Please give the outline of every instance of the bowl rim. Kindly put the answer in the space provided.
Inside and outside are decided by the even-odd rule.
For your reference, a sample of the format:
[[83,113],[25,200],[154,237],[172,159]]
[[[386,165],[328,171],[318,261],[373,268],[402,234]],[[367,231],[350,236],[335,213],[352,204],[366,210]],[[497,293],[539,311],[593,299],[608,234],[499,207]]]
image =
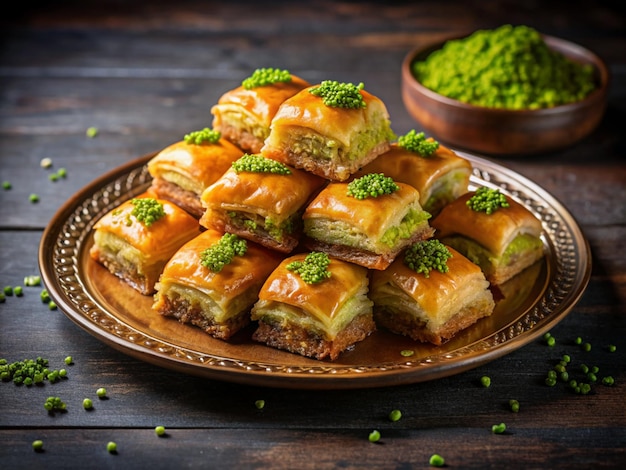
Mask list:
[[419,55],[431,53],[443,47],[446,42],[453,40],[466,38],[474,33],[470,33],[462,35],[452,36],[442,40],[426,44],[412,49],[405,56],[402,63],[402,74],[405,85],[413,87],[416,91],[434,101],[467,111],[479,111],[494,114],[523,116],[528,115],[568,113],[575,109],[588,106],[594,103],[598,100],[602,100],[607,95],[611,79],[611,73],[605,61],[593,51],[574,42],[554,36],[540,33],[548,47],[561,53],[567,57],[593,66],[597,74],[599,84],[596,89],[591,92],[582,100],[546,108],[528,109],[513,109],[489,107],[471,104],[439,94],[423,85],[413,74],[411,65]]

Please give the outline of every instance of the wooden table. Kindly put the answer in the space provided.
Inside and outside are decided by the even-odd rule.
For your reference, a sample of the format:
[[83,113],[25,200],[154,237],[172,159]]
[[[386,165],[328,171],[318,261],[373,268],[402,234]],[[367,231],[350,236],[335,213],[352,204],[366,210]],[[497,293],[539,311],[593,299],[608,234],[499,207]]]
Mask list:
[[[12,183],[11,190],[0,190],[0,286],[21,286],[26,276],[39,274],[38,247],[44,229],[62,204],[100,175],[142,155],[160,150],[190,131],[210,124],[210,106],[256,67],[285,67],[313,82],[324,79],[363,82],[387,104],[397,133],[420,128],[406,113],[400,95],[400,64],[406,53],[416,45],[509,22],[530,25],[547,34],[571,40],[597,52],[611,68],[612,81],[606,118],[592,135],[572,148],[542,156],[493,159],[537,183],[557,198],[574,215],[591,246],[593,265],[589,286],[570,314],[550,331],[558,341],[552,349],[541,338],[480,367],[440,379],[418,383],[350,390],[298,390],[232,383],[183,374],[140,361],[110,347],[40,301],[41,287],[23,287],[23,297],[9,296],[0,306],[0,356],[10,362],[42,356],[55,368],[67,367],[69,377],[56,383],[29,387],[0,382],[0,467],[8,468],[427,468],[431,454],[441,454],[450,468],[617,468],[626,462],[626,250],[626,150],[623,124],[626,113],[626,20],[615,2],[549,2],[540,9],[508,2],[252,2],[96,2],[25,3],[18,15],[2,17],[0,60],[0,180]],[[589,395],[575,394],[562,384],[548,388],[543,378],[566,352],[575,364],[599,365],[598,377],[614,376],[614,386],[594,385]],[[59,396],[68,404],[68,412],[49,415],[42,406],[47,396]],[[589,353],[572,343],[578,335],[593,346]],[[84,397],[94,398],[95,409],[88,413],[81,408]],[[491,426],[503,422],[508,426],[504,435],[492,434]],[[64,167],[68,175],[53,183],[48,176]],[[394,409],[402,410],[402,419],[393,423],[387,416]],[[157,424],[167,427],[166,438],[154,436]],[[44,452],[34,452],[30,443],[43,439]],[[95,397],[99,386],[108,389],[108,400]],[[513,414],[507,402],[519,399],[520,411]],[[379,443],[367,439],[373,429],[381,431]],[[107,442],[117,442],[117,454],[107,453]],[[482,375],[492,378],[489,389],[479,384]],[[51,169],[39,166],[44,157],[53,160]],[[97,137],[86,137],[88,127],[98,128]],[[73,356],[74,365],[64,366],[64,357]],[[263,410],[255,406],[256,400],[266,401]],[[39,202],[30,202],[29,195],[38,194]]]

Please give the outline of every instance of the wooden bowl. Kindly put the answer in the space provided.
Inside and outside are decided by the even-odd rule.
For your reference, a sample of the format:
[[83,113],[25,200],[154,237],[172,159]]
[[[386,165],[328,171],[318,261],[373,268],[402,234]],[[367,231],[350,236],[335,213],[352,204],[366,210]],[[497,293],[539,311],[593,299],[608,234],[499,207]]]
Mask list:
[[402,99],[409,114],[421,124],[427,134],[452,147],[493,155],[517,155],[545,153],[568,147],[590,134],[602,119],[606,106],[609,81],[609,71],[602,59],[590,51],[576,44],[558,38],[542,35],[548,47],[578,62],[594,65],[598,87],[582,101],[554,107],[534,110],[508,110],[476,106],[443,96],[423,86],[413,75],[411,67],[416,60],[423,60],[432,52],[442,47],[446,41],[413,50],[405,58],[402,64]]

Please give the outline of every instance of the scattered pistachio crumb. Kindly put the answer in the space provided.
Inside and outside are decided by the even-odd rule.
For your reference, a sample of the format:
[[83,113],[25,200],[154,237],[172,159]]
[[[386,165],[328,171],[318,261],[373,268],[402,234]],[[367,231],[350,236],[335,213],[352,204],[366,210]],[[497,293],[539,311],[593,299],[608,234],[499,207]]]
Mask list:
[[50,168],[52,165],[52,159],[48,157],[46,157],[42,159],[41,158],[40,165],[43,168]]
[[39,452],[43,450],[43,441],[41,440],[34,440],[32,443],[32,447],[34,451]]
[[380,440],[381,436],[380,432],[378,430],[374,430],[372,431],[371,431],[368,437],[369,441],[373,443],[376,442],[377,442]]
[[164,436],[166,432],[165,427],[161,425],[155,427],[155,434],[160,437]]
[[117,453],[117,446],[115,442],[111,441],[107,443],[107,450],[108,452],[113,454]]
[[432,454],[429,460],[429,465],[433,467],[442,467],[445,465],[445,461],[443,457],[438,454]]
[[12,184],[8,181],[3,181],[2,186],[4,190],[10,190],[12,188]]
[[414,355],[415,353],[415,351],[411,350],[403,350],[399,353],[404,357],[409,357]]
[[492,433],[497,434],[502,434],[505,432],[506,428],[506,427],[505,423],[502,423],[498,424],[494,424],[492,427]]
[[255,403],[255,407],[258,409],[263,409],[265,406],[265,400],[256,400]]
[[38,195],[34,193],[33,193],[29,195],[29,200],[31,203],[35,203],[39,202],[40,199]]
[[96,136],[98,133],[98,128],[94,127],[89,127],[86,131],[86,133],[87,137],[92,138],[96,137]]

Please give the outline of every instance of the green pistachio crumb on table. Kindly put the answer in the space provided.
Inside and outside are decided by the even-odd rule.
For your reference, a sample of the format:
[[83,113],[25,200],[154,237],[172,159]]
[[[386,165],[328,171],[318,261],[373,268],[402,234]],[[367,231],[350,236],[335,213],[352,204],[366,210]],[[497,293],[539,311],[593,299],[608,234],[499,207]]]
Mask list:
[[399,421],[401,419],[402,415],[401,411],[397,409],[393,409],[389,414],[388,417],[390,421],[395,422]]
[[109,442],[108,442],[106,447],[108,452],[113,454],[117,453],[117,445],[115,442],[111,441]]
[[360,90],[364,88],[363,82],[356,85],[352,83],[348,83],[329,80],[325,80],[318,85],[309,89],[309,92],[315,96],[321,97],[324,104],[329,107],[353,109],[365,108],[366,104]]
[[441,456],[438,454],[432,454],[429,460],[429,465],[433,467],[443,467],[445,464],[445,459]]
[[47,157],[43,158],[42,158],[40,162],[40,166],[43,168],[49,168],[51,167],[53,163],[51,158]]
[[484,212],[489,215],[500,208],[505,208],[510,207],[505,195],[501,193],[499,189],[480,187],[475,191],[474,195],[467,200],[466,204],[471,210],[479,212],[480,211]]
[[489,376],[482,376],[480,380],[482,386],[486,388],[490,387],[491,383],[491,380]]
[[62,401],[60,397],[49,396],[46,400],[44,404],[44,408],[49,412],[60,411],[66,411],[67,407],[66,403]]
[[149,227],[161,218],[165,216],[165,211],[163,205],[154,198],[135,198],[130,201],[134,207],[130,214],[147,227]]
[[184,138],[185,143],[190,144],[197,145],[201,145],[205,143],[215,144],[218,143],[221,137],[221,132],[219,131],[208,128],[204,128],[201,130],[193,131],[185,135]]
[[52,384],[60,378],[64,378],[66,374],[59,371],[50,369],[48,360],[41,357],[33,359],[26,359],[10,363],[5,359],[0,359],[0,380],[4,382],[12,381],[16,385],[24,385],[29,386],[35,384],[42,384],[46,379]]
[[400,189],[393,179],[384,175],[383,173],[371,173],[355,179],[348,184],[347,189],[347,195],[360,200],[370,197],[375,198],[384,195],[388,195]]
[[492,427],[492,433],[497,434],[502,434],[506,431],[506,427],[505,423],[501,423],[499,424],[494,424]]
[[432,140],[427,140],[423,131],[418,133],[414,130],[410,130],[407,134],[398,137],[398,141],[397,142],[398,146],[406,150],[417,154],[424,157],[430,157],[439,147],[439,142]]
[[93,401],[89,398],[85,398],[83,401],[83,407],[85,410],[89,410],[93,409]]
[[155,434],[159,437],[161,437],[165,436],[166,432],[165,426],[159,425],[157,426],[156,426],[154,430]]
[[255,401],[255,407],[260,410],[264,408],[265,406],[265,400],[260,399]]
[[38,195],[34,193],[31,193],[29,196],[29,200],[31,203],[35,203],[39,202],[40,199]]
[[242,81],[242,87],[247,90],[259,87],[271,85],[278,83],[289,83],[292,79],[290,72],[287,70],[275,68],[259,68],[254,71],[251,76],[248,77]]
[[321,282],[331,277],[331,272],[327,269],[331,261],[327,253],[320,252],[312,252],[307,254],[303,261],[294,261],[289,263],[285,268],[298,274],[306,284],[313,284]]
[[235,256],[243,256],[247,250],[247,241],[234,234],[225,233],[219,241],[203,251],[200,255],[200,259],[201,265],[218,274],[224,267],[232,262]]
[[290,175],[291,171],[287,165],[272,159],[264,157],[258,154],[245,154],[232,163],[232,167],[237,174],[242,172],[261,173],[269,173],[283,175]]
[[442,48],[435,51],[423,60],[412,63],[412,73],[421,84],[441,95],[467,103],[484,107],[518,110],[547,108],[582,100],[596,88],[592,65],[575,62],[549,47],[539,32],[527,26],[504,25],[493,30],[479,30],[464,38],[447,41]]
[[514,399],[510,399],[512,400],[509,400],[509,406],[512,412],[516,413],[519,412],[520,406],[519,401]]
[[12,189],[12,184],[8,181],[3,181],[2,186],[4,190],[8,190]]
[[32,443],[32,447],[34,451],[39,452],[43,450],[43,446],[44,444],[42,440],[34,440]]
[[104,399],[102,398],[107,398],[107,390],[103,387],[101,387],[96,390],[96,394],[99,398]]
[[368,440],[373,443],[377,442],[380,440],[381,436],[380,432],[378,430],[375,430],[371,431],[368,437]]
[[447,260],[453,256],[446,246],[437,239],[432,239],[415,243],[408,247],[404,256],[404,263],[410,268],[416,272],[421,273],[428,279],[431,270],[436,270],[442,273],[447,273],[449,269],[447,265]]
[[89,127],[86,131],[86,136],[90,138],[95,138],[98,133],[98,128],[94,127]]
[[24,285],[27,286],[37,286],[41,285],[41,277],[38,275],[29,275],[24,278]]

